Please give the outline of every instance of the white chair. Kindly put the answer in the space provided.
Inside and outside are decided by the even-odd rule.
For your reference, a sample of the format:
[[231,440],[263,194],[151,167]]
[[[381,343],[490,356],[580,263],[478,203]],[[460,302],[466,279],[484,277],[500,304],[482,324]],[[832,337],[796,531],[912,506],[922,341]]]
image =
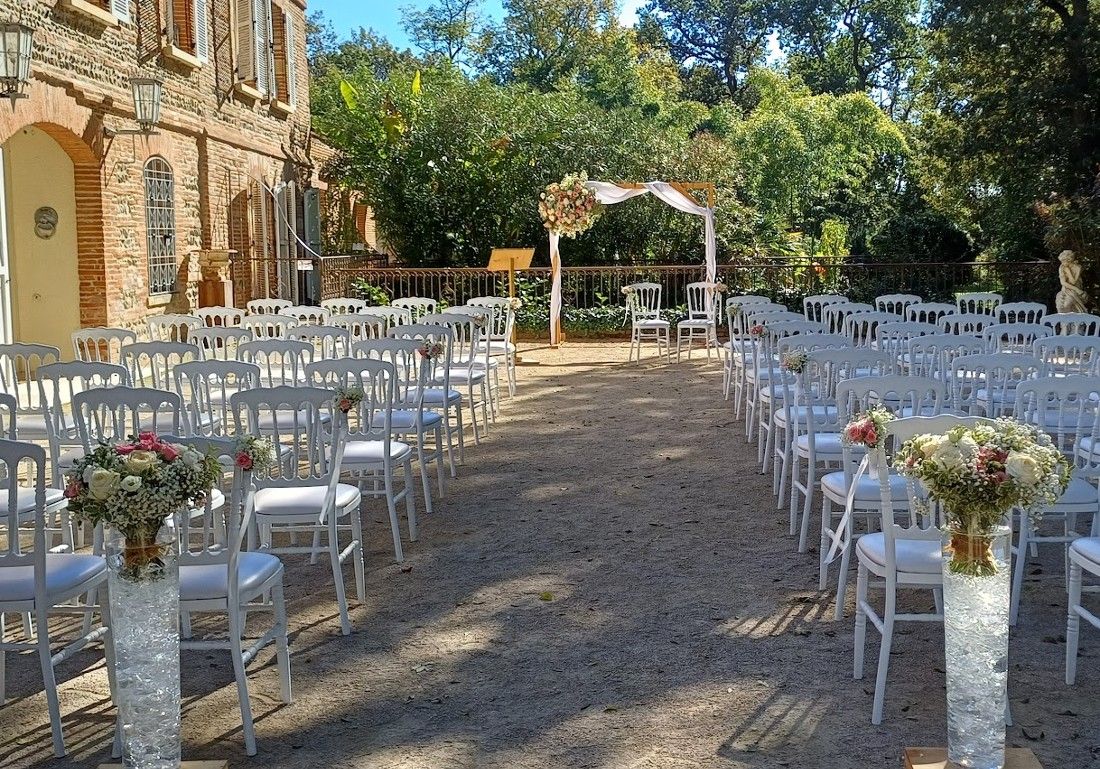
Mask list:
[[[399,404],[391,413],[391,429],[394,434],[407,440],[408,436],[415,436],[415,447],[422,480],[426,511],[429,515],[434,511],[428,469],[430,463],[435,463],[439,495],[445,495],[444,459],[446,451],[443,435],[444,419],[439,412],[425,409],[422,395],[429,385],[427,374],[429,367],[419,352],[421,342],[414,340],[392,339],[367,340],[352,345],[355,357],[386,361],[394,367]],[[454,474],[453,455],[447,459]],[[427,440],[429,432],[434,438],[430,447]]]
[[264,299],[257,299],[247,302],[246,306],[248,315],[279,315],[285,309],[294,306],[292,302],[287,300],[270,298]]
[[59,489],[64,487],[63,474],[72,467],[76,460],[84,456],[84,444],[77,432],[74,419],[69,409],[75,395],[80,392],[113,387],[130,385],[129,375],[125,368],[118,364],[71,361],[40,366],[35,373],[39,392],[39,400],[45,407],[47,436],[53,485]]
[[1100,335],[1100,316],[1084,313],[1057,313],[1044,316],[1041,322],[1053,328],[1056,335],[1076,335],[1095,336]]
[[906,306],[905,319],[910,321],[937,324],[942,316],[959,313],[956,305],[941,302],[922,302]]
[[350,357],[351,335],[347,329],[332,325],[323,325],[303,324],[289,329],[286,334],[286,339],[304,341],[310,343],[314,349],[313,359],[318,360]]
[[[394,439],[392,415],[396,395],[397,373],[393,365],[384,361],[365,358],[348,358],[340,360],[324,360],[313,363],[308,368],[309,379],[314,385],[330,389],[357,387],[363,392],[363,400],[343,417],[345,445],[341,467],[343,473],[352,475],[358,482],[360,491],[364,496],[383,497],[387,505],[396,560],[402,563],[403,554],[397,504],[404,501],[410,542],[418,538],[412,467],[413,449],[409,444]],[[402,489],[397,489],[397,467],[403,468]],[[383,488],[377,487],[380,479]]]
[[174,370],[174,391],[180,395],[183,402],[185,430],[188,436],[215,437],[230,435],[233,422],[229,405],[232,393],[260,386],[260,368],[254,364],[242,361],[204,360],[178,364]]
[[81,361],[111,363],[119,363],[122,346],[137,342],[137,336],[134,332],[127,329],[100,327],[87,327],[72,332],[71,337],[73,344],[75,358]]
[[387,327],[387,319],[383,316],[364,312],[353,314],[340,314],[331,316],[330,321],[331,326],[343,329],[347,331],[352,344],[363,341],[383,338]]
[[898,322],[901,317],[887,312],[873,311],[852,313],[845,316],[841,332],[850,339],[855,346],[866,347],[873,347],[879,325]]
[[[352,632],[341,566],[350,558],[353,563],[358,601],[365,602],[365,572],[362,555],[362,529],[360,517],[360,492],[356,486],[340,483],[340,470],[344,446],[343,427],[333,419],[333,392],[327,389],[282,386],[273,388],[259,388],[231,394],[231,403],[237,435],[269,435],[274,446],[280,446],[280,462],[274,463],[268,471],[253,473],[256,487],[254,515],[261,550],[274,553],[309,553],[314,564],[320,554],[328,554],[335,585],[342,635]],[[310,545],[275,546],[274,535],[283,532],[317,534]],[[339,533],[350,530],[351,541],[342,547]],[[336,425],[331,434],[325,425]]]
[[392,300],[389,306],[408,311],[408,319],[403,322],[408,324],[419,324],[424,316],[438,313],[438,302],[434,299],[423,297],[406,297],[398,299]]
[[[192,639],[189,631],[181,640],[181,649],[209,650],[223,649],[229,652],[237,687],[246,755],[255,756],[257,751],[248,686],[247,666],[265,646],[274,642],[280,682],[280,698],[285,703],[292,702],[291,676],[286,605],[284,594],[284,567],[279,558],[271,553],[244,551],[243,545],[253,517],[255,496],[251,486],[251,473],[234,466],[225,515],[225,530],[211,537],[210,530],[223,525],[208,504],[200,520],[184,516],[182,523],[179,569],[180,613],[189,619],[193,613],[226,615],[229,633],[223,638]],[[219,456],[224,463],[232,460],[235,444],[234,439],[185,437],[172,439],[199,451]],[[249,644],[246,640],[246,620],[250,614],[272,611],[271,627]],[[198,537],[192,536],[196,526],[202,526]]]
[[1047,308],[1045,304],[1034,302],[1010,302],[1001,304],[997,308],[996,315],[999,323],[1040,323],[1047,313]]
[[340,297],[320,301],[320,306],[325,310],[331,314],[329,316],[355,314],[368,310],[368,306],[367,302],[361,299],[345,297]]
[[903,317],[908,306],[921,303],[925,300],[920,295],[901,293],[888,294],[881,295],[875,298],[874,303],[877,310],[899,316],[899,318]]
[[60,349],[49,345],[20,343],[0,344],[0,389],[14,397],[17,409],[16,434],[20,440],[39,441],[48,438],[46,404],[39,400],[39,391],[35,378],[37,371],[40,367],[60,362]]
[[735,388],[735,397],[739,404],[744,401],[746,438],[754,440],[759,422],[759,392],[774,378],[783,378],[783,373],[775,356],[774,345],[769,341],[775,338],[768,329],[781,324],[793,323],[802,330],[793,333],[816,333],[824,326],[816,321],[807,321],[801,314],[786,310],[760,309],[761,305],[750,305],[737,319],[750,343],[749,358],[743,366],[743,370]]
[[803,300],[803,311],[804,317],[808,320],[825,323],[827,320],[825,316],[825,308],[830,305],[843,303],[844,304],[850,303],[850,299],[844,295],[827,294],[806,296]]
[[140,387],[117,386],[82,391],[73,395],[72,410],[77,433],[86,454],[102,441],[126,439],[144,432],[181,434],[183,425],[182,402],[179,395],[169,391]]
[[[745,398],[745,383],[747,370],[751,364],[756,343],[749,332],[749,318],[754,315],[762,319],[769,314],[788,313],[786,307],[766,301],[741,302],[746,297],[734,297],[726,301],[726,320],[730,340],[723,346],[725,353],[724,379],[723,386],[725,398],[730,399],[731,391],[735,393],[734,416],[739,419]],[[758,297],[748,297],[754,300]]]
[[295,318],[300,325],[318,325],[323,326],[329,324],[330,312],[321,307],[306,305],[293,305],[283,309],[279,314],[289,317]]
[[1092,536],[1079,538],[1070,543],[1068,552],[1069,572],[1068,611],[1066,634],[1066,667],[1065,678],[1067,685],[1073,685],[1076,681],[1078,648],[1080,635],[1080,620],[1083,619],[1094,627],[1100,630],[1100,616],[1083,606],[1082,595],[1086,590],[1091,594],[1095,594],[1099,591],[1096,585],[1083,588],[1083,574],[1086,572],[1093,576],[1100,577],[1100,532],[1094,527]]
[[791,337],[806,334],[818,335],[823,333],[824,325],[818,322],[799,319],[800,320],[769,322],[766,333],[761,337],[762,351],[759,361],[775,361],[781,364],[773,366],[768,376],[762,376],[758,362],[755,378],[755,393],[749,407],[757,412],[756,434],[758,451],[758,461],[762,466],[762,472],[769,472],[774,448],[777,444],[773,430],[777,409],[785,392],[793,386],[795,377],[782,368],[779,350],[783,341]]
[[[1058,378],[1046,377],[1022,383],[1017,388],[1015,409],[1017,418],[1044,431],[1072,464],[1072,476],[1067,489],[1057,501],[1042,511],[1042,527],[1061,523],[1061,533],[1053,534],[1042,532],[1027,514],[1020,515],[1011,597],[1010,622],[1016,625],[1022,598],[1023,576],[1029,556],[1041,544],[1059,544],[1064,548],[1078,538],[1077,523],[1084,518],[1096,529],[1100,499],[1095,483],[1100,473],[1096,455],[1092,453],[1100,435],[1098,408],[1100,404],[1100,378],[1088,376],[1067,376]],[[1067,577],[1071,576],[1067,560]]]
[[[0,468],[3,472],[7,506],[1,514],[5,522],[5,547],[0,553],[0,705],[4,702],[5,658],[8,651],[35,651],[38,655],[50,720],[54,755],[60,757],[66,754],[55,668],[89,644],[103,639],[106,649],[109,683],[114,691],[112,650],[106,625],[91,629],[91,614],[101,609],[95,605],[74,602],[81,596],[98,593],[107,578],[106,561],[99,555],[49,552],[46,541],[46,454],[44,449],[33,444],[0,439]],[[55,614],[84,614],[89,621],[78,637],[56,651],[50,633],[49,617]],[[3,624],[4,612],[20,613],[34,617],[35,636],[25,641],[6,640]],[[34,523],[33,537],[27,550],[27,538],[19,535],[26,490],[11,481],[22,476],[34,480],[30,501],[30,515]]]
[[1031,354],[1036,340],[1052,336],[1054,331],[1049,327],[1043,324],[1017,322],[1019,323],[997,323],[985,327],[981,333],[985,343],[986,351],[990,353],[1009,352],[1015,352],[1025,354]]
[[[853,519],[857,516],[863,518],[868,531],[876,529],[881,516],[882,492],[880,478],[856,472],[856,457],[851,446],[845,446],[841,471],[824,475],[821,482],[823,499],[819,556],[819,589],[825,589],[830,556],[841,556],[835,605],[835,619],[841,619],[844,612],[852,542],[856,539]],[[941,414],[948,403],[946,385],[936,380],[906,376],[889,375],[847,379],[837,385],[837,401],[840,412],[850,418],[876,404],[885,406],[900,417],[935,417]],[[888,465],[879,465],[879,476],[889,475],[889,491],[894,509],[904,509],[908,496],[905,479],[893,472]],[[834,527],[833,505],[843,511],[842,520]],[[838,548],[839,552],[831,552],[831,542],[846,543]],[[860,459],[867,450],[860,447]]]
[[[488,382],[488,354],[486,349],[479,344],[481,327],[474,316],[448,313],[424,315],[421,319],[421,325],[439,325],[450,329],[453,335],[450,369],[445,373],[437,372],[432,383],[438,387],[444,386],[457,388],[464,386],[466,391],[464,396],[471,418],[475,444],[480,444],[481,431],[479,427],[478,412],[480,407],[482,422],[487,433],[488,427],[490,397]],[[476,365],[480,360],[484,365],[480,367]]]
[[1033,345],[1033,354],[1042,362],[1046,376],[1095,375],[1100,374],[1100,338],[1080,335],[1057,335],[1036,339]]
[[693,282],[687,284],[685,288],[687,299],[687,317],[677,323],[677,363],[680,359],[683,342],[687,343],[688,358],[690,360],[694,344],[698,339],[703,342],[709,360],[712,346],[717,346],[716,315],[717,307],[720,303],[720,296],[714,290],[713,283],[703,282]]
[[943,315],[937,323],[941,333],[959,335],[981,335],[985,328],[996,323],[995,317],[990,314],[973,313],[965,314],[960,314]]
[[845,302],[830,304],[824,307],[823,312],[826,329],[828,333],[844,333],[846,319],[849,315],[861,313],[871,313],[876,311],[873,305],[865,303]]
[[[406,307],[389,305],[391,306],[384,306],[372,307],[367,310],[366,314],[374,315],[385,319],[387,332],[395,326],[405,325],[409,325],[414,323],[412,311]],[[420,315],[427,314],[425,311],[418,314]]]
[[467,306],[489,309],[491,313],[487,333],[482,338],[482,343],[489,348],[490,357],[495,360],[503,359],[508,385],[509,396],[514,396],[517,382],[516,371],[516,346],[512,340],[516,314],[510,298],[482,296],[468,300]]
[[[454,457],[454,444],[457,436],[459,461],[464,459],[464,444],[462,407],[463,395],[450,387],[450,374],[453,364],[454,331],[449,326],[422,324],[409,324],[391,328],[387,333],[390,338],[401,340],[414,340],[426,348],[436,344],[442,347],[442,355],[424,359],[424,382],[433,384],[408,391],[399,400],[403,409],[409,409],[418,401],[426,408],[440,413],[443,420],[443,430],[452,478],[457,475]],[[442,381],[441,386],[434,385],[435,381]]]
[[255,340],[268,339],[284,339],[289,329],[299,324],[298,319],[294,317],[274,314],[247,315],[241,322],[240,328],[249,331]]
[[[499,359],[492,355],[487,341],[494,325],[494,317],[499,315],[499,308],[483,306],[461,305],[448,308],[442,315],[463,315],[475,320],[476,328],[471,335],[477,337],[476,345],[468,354],[476,378],[484,372],[487,387],[489,412],[494,425],[499,412],[500,394]],[[461,353],[455,350],[460,359],[467,356],[465,352]],[[464,379],[464,374],[455,383]]]
[[239,326],[246,313],[238,308],[225,306],[214,306],[196,309],[195,315],[203,321],[204,326],[214,328],[227,328]]
[[190,330],[203,327],[205,323],[201,317],[181,314],[164,314],[150,317],[147,320],[149,339],[154,342],[189,342],[188,335]]
[[657,348],[657,355],[661,356],[661,348],[664,344],[666,360],[671,358],[670,345],[670,323],[661,317],[661,285],[657,283],[635,283],[623,288],[628,291],[626,304],[631,324],[631,336],[630,361],[635,360],[635,353],[640,363],[643,343],[647,340],[655,341]]
[[200,349],[200,359],[209,361],[214,360],[228,361],[238,360],[238,349],[241,344],[253,341],[255,337],[251,331],[245,328],[230,326],[212,326],[205,328],[192,330],[189,335],[189,341]]
[[1010,415],[1015,404],[1017,387],[1025,381],[1039,377],[1042,372],[1042,363],[1034,356],[1012,353],[995,353],[991,354],[975,354],[958,356],[951,362],[949,382],[952,392],[953,409],[959,414],[982,415],[993,418]]
[[956,295],[956,305],[959,314],[983,314],[996,316],[997,310],[1004,298],[999,294],[992,292],[969,292]]
[[936,334],[938,330],[935,325],[910,321],[886,321],[878,323],[874,330],[874,336],[871,347],[886,352],[894,357],[899,370],[905,370],[908,363],[906,356],[909,342],[913,337],[926,336]]
[[985,353],[985,344],[982,338],[970,335],[938,334],[911,337],[907,344],[907,349],[902,358],[904,370],[915,376],[937,378],[949,381],[952,363],[958,356]]
[[198,346],[182,342],[139,342],[126,345],[121,349],[120,362],[127,370],[133,385],[148,385],[156,389],[171,390],[173,386],[172,368],[181,363],[199,360],[201,356]]
[[240,345],[238,349],[239,360],[257,365],[260,371],[260,385],[264,387],[291,386],[306,384],[306,366],[315,359],[315,351],[312,344],[301,340],[279,339],[258,339]]
[[[917,492],[913,484],[906,482],[908,503],[901,508],[902,522],[897,521],[891,477],[883,473],[879,482],[881,513],[881,531],[865,534],[859,538],[854,547],[858,559],[853,678],[863,679],[867,620],[882,635],[871,720],[874,725],[881,724],[889,663],[891,654],[895,623],[901,621],[942,622],[942,611],[926,612],[899,612],[897,607],[898,589],[930,590],[938,596],[942,590],[942,565],[940,523],[939,516],[921,516],[922,505],[913,504]],[[885,467],[897,446],[915,435],[928,433],[941,434],[956,426],[976,424],[980,419],[943,415],[932,417],[912,417],[894,420],[890,423],[878,449],[880,466]],[[870,587],[883,587],[885,595],[883,611],[880,615],[868,600]]]

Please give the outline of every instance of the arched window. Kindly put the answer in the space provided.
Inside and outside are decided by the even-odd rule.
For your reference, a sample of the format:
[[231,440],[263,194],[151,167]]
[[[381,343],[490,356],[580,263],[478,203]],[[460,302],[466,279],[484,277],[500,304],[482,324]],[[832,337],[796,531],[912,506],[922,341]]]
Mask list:
[[146,162],[143,173],[145,192],[146,226],[149,284],[149,294],[173,293],[176,289],[177,263],[175,244],[174,187],[172,167],[162,158],[154,156]]

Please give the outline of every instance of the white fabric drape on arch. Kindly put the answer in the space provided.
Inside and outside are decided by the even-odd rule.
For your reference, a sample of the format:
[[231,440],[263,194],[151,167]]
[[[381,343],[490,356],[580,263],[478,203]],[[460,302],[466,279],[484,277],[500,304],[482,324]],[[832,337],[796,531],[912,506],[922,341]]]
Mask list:
[[[681,192],[667,182],[658,181],[645,183],[639,187],[622,187],[613,183],[589,180],[585,185],[594,192],[598,201],[606,205],[617,204],[638,196],[651,193],[667,204],[683,212],[703,217],[706,278],[707,282],[715,282],[717,273],[714,209],[699,205],[695,200]],[[561,280],[560,235],[550,230],[549,243],[552,279],[550,308],[550,328],[551,344],[558,344],[560,340],[560,320],[562,303]]]

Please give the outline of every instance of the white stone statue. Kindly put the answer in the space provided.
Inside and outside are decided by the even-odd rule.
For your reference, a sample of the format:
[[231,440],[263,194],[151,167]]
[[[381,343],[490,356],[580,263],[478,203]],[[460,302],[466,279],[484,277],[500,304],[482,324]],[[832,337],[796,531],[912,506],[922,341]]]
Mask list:
[[1059,274],[1061,289],[1055,299],[1056,308],[1059,313],[1088,313],[1089,296],[1081,286],[1081,278],[1082,268],[1073,251],[1068,249],[1061,252],[1058,257],[1060,263]]

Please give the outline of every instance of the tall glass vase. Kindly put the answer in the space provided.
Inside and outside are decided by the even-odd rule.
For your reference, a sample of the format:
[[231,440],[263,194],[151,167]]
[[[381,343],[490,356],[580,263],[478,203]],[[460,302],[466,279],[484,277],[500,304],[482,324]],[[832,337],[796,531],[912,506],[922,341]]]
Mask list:
[[976,769],[1001,769],[1004,765],[1007,688],[1010,570],[1009,563],[1010,529],[1001,525],[989,533],[973,533],[955,529],[945,529],[943,537],[943,599],[947,690],[948,758],[958,766]]
[[158,528],[125,532],[110,528],[105,528],[105,546],[108,568],[109,603],[116,664],[117,700],[122,735],[123,765],[127,769],[179,769],[181,756],[180,727],[180,673],[178,527],[162,526]]

